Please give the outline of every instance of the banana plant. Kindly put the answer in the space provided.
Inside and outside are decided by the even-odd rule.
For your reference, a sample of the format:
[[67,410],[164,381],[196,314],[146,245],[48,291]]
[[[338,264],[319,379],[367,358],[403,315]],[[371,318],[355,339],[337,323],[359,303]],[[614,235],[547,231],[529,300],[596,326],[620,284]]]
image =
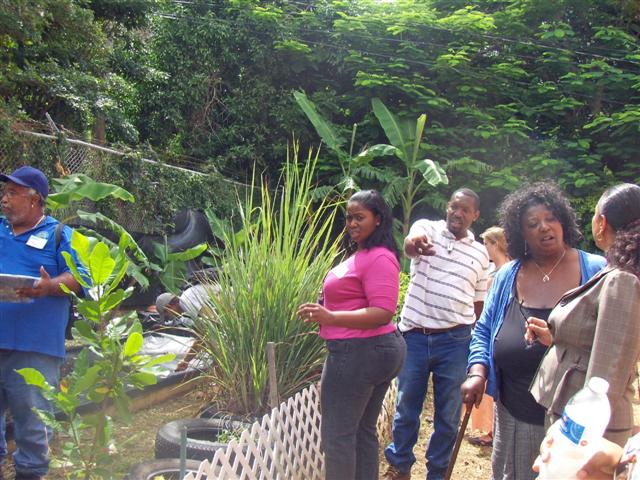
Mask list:
[[380,171],[371,165],[371,161],[376,157],[394,154],[394,147],[386,144],[378,144],[367,148],[354,155],[355,141],[357,124],[353,124],[348,151],[345,149],[346,139],[339,134],[335,126],[321,116],[313,102],[308,98],[304,92],[297,91],[293,93],[296,101],[309,120],[328,149],[335,154],[339,168],[339,172],[331,172],[331,180],[335,185],[325,188],[321,187],[316,191],[317,195],[327,196],[328,190],[336,189],[344,199],[355,191],[360,189],[360,177],[368,177],[379,178],[384,176]]
[[98,201],[109,197],[124,201],[131,202],[135,201],[134,196],[126,190],[113,184],[98,182],[84,174],[73,174],[60,178],[53,179],[52,182],[55,192],[47,197],[47,208],[53,211],[68,208],[72,202],[84,200]]
[[400,169],[392,169],[393,173],[387,177],[387,186],[382,190],[386,200],[393,206],[399,199],[403,211],[402,224],[402,233],[403,237],[407,235],[409,228],[412,214],[415,208],[429,198],[426,194],[427,185],[434,187],[441,184],[448,184],[448,178],[443,168],[436,161],[426,158],[422,158],[421,144],[426,120],[426,114],[422,114],[415,120],[401,118],[391,112],[379,98],[373,98],[372,103],[372,108],[391,145],[387,145],[389,151],[401,161]]

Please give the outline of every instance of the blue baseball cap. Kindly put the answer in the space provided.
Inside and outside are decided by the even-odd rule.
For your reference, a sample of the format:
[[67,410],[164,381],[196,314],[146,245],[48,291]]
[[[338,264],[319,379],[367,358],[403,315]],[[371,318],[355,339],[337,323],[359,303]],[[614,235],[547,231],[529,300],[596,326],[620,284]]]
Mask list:
[[28,166],[24,166],[17,169],[9,175],[5,174],[0,174],[0,181],[6,182],[9,181],[25,187],[32,188],[44,199],[46,199],[48,195],[49,187],[47,179],[43,172],[33,167]]

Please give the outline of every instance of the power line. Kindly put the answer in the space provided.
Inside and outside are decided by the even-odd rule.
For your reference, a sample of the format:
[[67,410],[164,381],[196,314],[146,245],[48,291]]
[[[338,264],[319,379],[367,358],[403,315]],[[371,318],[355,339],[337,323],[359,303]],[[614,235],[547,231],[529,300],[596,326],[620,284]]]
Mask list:
[[[363,55],[381,58],[392,61],[399,59],[389,54],[374,52],[350,47],[346,45],[340,45],[289,36],[288,38],[303,43],[327,47],[333,49],[342,49],[354,51]],[[191,20],[203,20],[212,21],[229,26],[236,26],[241,23],[226,19],[212,18],[205,19],[198,17],[179,15],[181,16],[164,16],[174,20],[184,19]],[[580,98],[596,100],[596,97],[580,92],[568,89],[560,83],[552,82],[553,86],[562,89],[560,93],[567,94]],[[467,75],[481,80],[485,80],[489,77],[473,73],[473,70],[477,70],[484,67],[477,67],[467,66],[465,71],[459,70],[451,66],[447,66],[452,70],[462,75]],[[402,61],[411,64],[427,67],[441,67],[435,62],[420,61],[402,57]],[[528,88],[536,87],[530,83],[514,79],[509,79],[507,83],[519,85]],[[620,105],[627,105],[627,103],[618,101],[601,95],[600,99],[608,103]],[[385,37],[378,37],[377,40],[391,40]],[[429,44],[429,42],[418,42],[417,44]],[[332,33],[324,31],[317,31],[321,33]],[[416,44],[407,40],[407,44]]]
[[[406,27],[416,27],[430,29],[450,33],[471,35],[496,40],[528,46],[534,46],[542,48],[561,51],[566,53],[570,53],[607,59],[617,61],[627,62],[640,65],[640,62],[635,61],[623,58],[607,56],[611,53],[631,54],[632,52],[624,50],[603,48],[605,47],[590,47],[595,50],[599,50],[607,54],[602,54],[570,49],[540,42],[534,42],[530,40],[525,41],[520,39],[486,33],[482,33],[472,30],[452,29],[424,23],[406,23],[394,21],[394,25]],[[355,21],[366,23],[382,23],[383,19],[372,19],[351,17]],[[310,5],[293,0],[291,0],[286,3],[309,7]]]
[[[468,75],[484,81],[489,77],[476,74],[468,70],[481,68],[479,67],[465,67],[468,68],[464,72],[449,66],[450,69],[462,75]],[[293,39],[301,42],[305,42],[334,49],[345,48],[338,45],[308,40],[297,39],[294,37]],[[395,60],[396,58],[383,54],[361,50],[356,50],[358,53],[366,55],[385,58],[391,60]],[[426,62],[407,59],[403,59],[406,63],[410,63],[430,67],[438,67],[439,65],[433,62]],[[596,98],[586,94],[565,89],[562,91],[573,96],[595,100]],[[532,84],[512,79],[509,79],[507,83],[520,85],[528,88],[535,87]],[[627,105],[627,103],[621,102],[603,96],[599,97],[609,103],[621,105]],[[560,87],[563,85],[553,82],[553,86]]]
[[[525,41],[520,39],[486,33],[482,33],[471,30],[453,29],[422,23],[415,23],[394,21],[394,25],[405,27],[412,27],[423,28],[460,35],[468,35],[511,43],[529,47],[535,47],[550,50],[555,50],[565,53],[602,59],[619,62],[624,62],[640,66],[640,62],[630,59],[611,56],[611,53],[631,54],[634,52],[616,49],[609,49],[601,47],[591,47],[592,50],[598,50],[605,53],[588,52],[583,50],[574,50],[540,42],[536,42],[529,40]],[[355,21],[362,23],[369,23],[374,24],[384,23],[383,19],[375,19],[350,17]],[[315,6],[293,0],[289,0],[286,4],[303,6],[307,10],[310,8],[316,8]],[[417,45],[439,45],[437,44],[415,40],[407,42]],[[171,0],[171,3],[196,5],[194,2],[189,2],[185,0]],[[383,39],[392,40],[387,37],[377,37],[373,35],[370,37],[379,40]],[[199,3],[198,5],[202,5],[214,7],[217,5],[207,3]],[[324,31],[317,31],[319,32],[329,34],[338,32]],[[518,54],[514,54],[526,58],[537,58]],[[402,43],[403,40],[396,40]]]

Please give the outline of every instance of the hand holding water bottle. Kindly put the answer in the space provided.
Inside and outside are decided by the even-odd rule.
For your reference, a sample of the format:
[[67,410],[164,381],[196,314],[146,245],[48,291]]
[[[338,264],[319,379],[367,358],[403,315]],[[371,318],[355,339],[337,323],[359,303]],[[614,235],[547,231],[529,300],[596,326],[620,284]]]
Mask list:
[[[539,480],[571,480],[585,478],[576,475],[597,452],[602,449],[602,438],[610,419],[611,410],[607,395],[609,385],[607,381],[598,377],[592,377],[584,388],[575,394],[567,404],[563,413],[562,418],[549,429],[549,434],[542,447],[541,461],[537,463],[540,471]],[[548,455],[548,462],[544,457]]]
[[[602,438],[600,447],[592,457],[581,467],[575,476],[580,480],[611,480],[614,472],[620,461],[624,450],[617,444]],[[550,429],[542,443],[540,449],[540,454],[536,460],[533,467],[533,471],[539,472],[542,464],[550,461],[553,444],[553,437]]]

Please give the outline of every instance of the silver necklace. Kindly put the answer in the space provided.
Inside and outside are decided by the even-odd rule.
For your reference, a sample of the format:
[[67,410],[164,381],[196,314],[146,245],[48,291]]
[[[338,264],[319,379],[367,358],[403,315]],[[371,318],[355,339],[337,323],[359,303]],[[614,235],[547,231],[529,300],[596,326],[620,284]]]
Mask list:
[[549,272],[545,272],[537,263],[532,257],[532,260],[534,264],[537,268],[543,275],[542,280],[543,283],[546,283],[550,281],[550,276],[553,272],[558,266],[561,262],[566,254],[566,247],[558,260],[554,265]]

